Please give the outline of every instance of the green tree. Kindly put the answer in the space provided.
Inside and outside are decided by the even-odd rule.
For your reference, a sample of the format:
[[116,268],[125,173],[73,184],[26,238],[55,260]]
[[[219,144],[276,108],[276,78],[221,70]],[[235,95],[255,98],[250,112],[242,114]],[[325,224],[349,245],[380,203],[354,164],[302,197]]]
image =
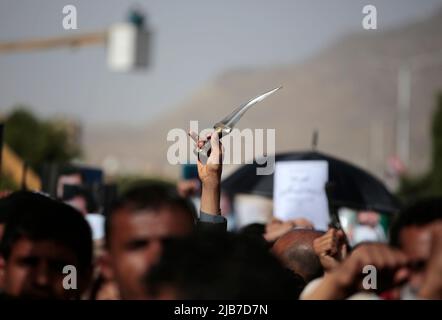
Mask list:
[[80,147],[71,143],[69,137],[68,131],[61,126],[56,126],[54,122],[39,119],[34,114],[24,107],[18,107],[6,117],[4,137],[6,143],[25,161],[35,170],[39,173],[43,164],[48,162],[63,163],[67,162],[80,155]]
[[432,188],[433,192],[437,194],[442,194],[442,93],[439,93],[437,100],[437,108],[434,115],[432,126],[432,168],[431,172]]
[[423,197],[432,196],[442,196],[442,93],[437,94],[437,102],[432,121],[432,128],[431,132],[432,140],[432,153],[431,157],[432,163],[429,172],[419,177],[412,177],[406,176],[402,177],[398,195],[406,202],[413,201]]

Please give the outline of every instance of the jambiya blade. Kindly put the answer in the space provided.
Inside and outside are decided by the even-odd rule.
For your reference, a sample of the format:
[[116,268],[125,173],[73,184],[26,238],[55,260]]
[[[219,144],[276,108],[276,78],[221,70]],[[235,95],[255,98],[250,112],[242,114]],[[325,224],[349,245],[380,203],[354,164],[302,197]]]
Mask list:
[[[230,133],[234,127],[242,117],[248,109],[262,101],[274,93],[282,88],[282,86],[276,88],[262,94],[254,98],[243,104],[237,108],[230,114],[222,120],[214,125],[215,131],[219,134],[220,139]],[[202,156],[208,156],[210,148],[210,141],[207,141],[204,146],[198,149],[198,153]]]

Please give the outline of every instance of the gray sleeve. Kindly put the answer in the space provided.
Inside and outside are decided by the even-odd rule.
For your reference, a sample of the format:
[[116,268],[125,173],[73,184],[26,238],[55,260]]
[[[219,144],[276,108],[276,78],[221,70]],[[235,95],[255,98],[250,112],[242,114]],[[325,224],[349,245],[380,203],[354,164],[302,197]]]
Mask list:
[[227,223],[227,222],[226,218],[221,215],[214,215],[205,213],[202,211],[200,211],[200,214],[199,221],[207,223],[219,224],[223,224]]

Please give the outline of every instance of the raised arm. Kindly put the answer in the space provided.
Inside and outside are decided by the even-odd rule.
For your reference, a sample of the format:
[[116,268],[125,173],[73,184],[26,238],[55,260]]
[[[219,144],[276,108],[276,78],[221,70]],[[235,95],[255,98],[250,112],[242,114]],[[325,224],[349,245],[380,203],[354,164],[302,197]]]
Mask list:
[[221,215],[220,202],[221,184],[222,162],[222,146],[217,133],[215,132],[203,139],[198,140],[196,134],[192,132],[188,133],[197,143],[197,147],[202,147],[207,139],[210,139],[211,147],[211,152],[206,162],[204,164],[199,158],[197,163],[198,169],[198,174],[201,181],[202,192],[201,197],[200,219],[198,223],[199,229],[203,229],[210,232],[213,231],[226,231],[227,227],[227,220]]

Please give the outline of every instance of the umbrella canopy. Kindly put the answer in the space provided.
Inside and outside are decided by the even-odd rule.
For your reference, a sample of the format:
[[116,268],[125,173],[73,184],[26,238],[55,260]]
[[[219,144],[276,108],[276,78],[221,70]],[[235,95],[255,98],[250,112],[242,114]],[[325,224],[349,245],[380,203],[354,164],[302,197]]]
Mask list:
[[[314,152],[294,152],[292,153],[277,154],[275,158],[276,162],[283,161],[324,160],[328,162],[329,172],[328,182],[331,187],[329,191],[329,200],[335,208],[346,207],[361,210],[371,210],[386,214],[395,214],[399,209],[399,203],[395,196],[390,193],[382,182],[367,172],[347,162],[322,153]],[[274,175],[256,175],[256,168],[266,166],[255,163],[243,166],[224,180],[222,183],[222,187],[225,192],[231,195],[241,193],[261,195],[267,197],[273,197],[273,183]]]

